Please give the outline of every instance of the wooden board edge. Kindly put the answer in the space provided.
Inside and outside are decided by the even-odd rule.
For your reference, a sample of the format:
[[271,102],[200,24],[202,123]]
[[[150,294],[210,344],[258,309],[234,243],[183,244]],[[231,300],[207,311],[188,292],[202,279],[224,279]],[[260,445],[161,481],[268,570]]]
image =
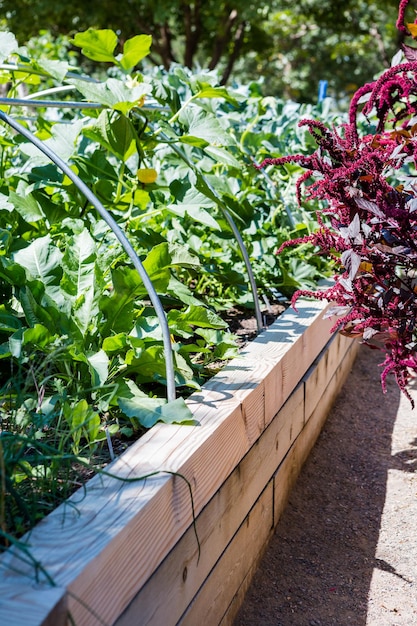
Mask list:
[[230,598],[235,596],[241,583],[269,543],[273,527],[273,485],[271,480],[245,520],[215,566],[202,587],[185,613],[178,622],[176,626],[194,626],[199,623],[220,624],[230,605]]

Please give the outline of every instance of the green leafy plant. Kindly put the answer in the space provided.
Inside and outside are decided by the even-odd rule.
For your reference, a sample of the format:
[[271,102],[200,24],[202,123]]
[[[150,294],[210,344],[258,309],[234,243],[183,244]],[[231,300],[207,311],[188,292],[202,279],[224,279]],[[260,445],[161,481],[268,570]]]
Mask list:
[[[260,290],[267,297],[285,297],[328,272],[328,265],[306,249],[304,256],[276,257],[276,242],[314,227],[312,215],[297,208],[289,184],[300,168],[293,166],[283,175],[266,177],[252,166],[270,149],[279,154],[291,144],[309,150],[309,134],[298,131],[293,122],[313,109],[252,95],[252,87],[223,88],[213,73],[194,74],[179,67],[146,75],[135,69],[149,51],[150,38],[141,35],[125,41],[119,53],[117,36],[111,30],[89,31],[74,36],[73,44],[80,47],[90,60],[107,63],[98,80],[85,75],[64,59],[32,58],[28,49],[20,48],[10,33],[0,34],[0,76],[8,91],[2,106],[13,107],[14,116],[72,169],[93,192],[129,238],[166,310],[174,358],[175,384],[181,396],[167,403],[165,355],[161,328],[145,286],[114,233],[69,177],[50,161],[47,155],[5,126],[0,127],[0,287],[3,296],[0,308],[0,368],[3,384],[0,394],[0,433],[12,454],[2,492],[4,510],[6,495],[14,489],[16,507],[0,522],[4,537],[8,536],[11,521],[25,494],[39,492],[38,474],[42,476],[42,485],[54,493],[55,465],[41,459],[63,456],[72,467],[77,459],[101,464],[102,443],[138,434],[158,422],[193,424],[193,417],[182,398],[203,383],[213,365],[237,354],[236,342],[218,312],[232,304],[254,305],[241,248],[231,216],[235,220],[253,262]],[[322,116],[334,118],[334,113],[323,107]],[[12,100],[20,90],[24,100]]]

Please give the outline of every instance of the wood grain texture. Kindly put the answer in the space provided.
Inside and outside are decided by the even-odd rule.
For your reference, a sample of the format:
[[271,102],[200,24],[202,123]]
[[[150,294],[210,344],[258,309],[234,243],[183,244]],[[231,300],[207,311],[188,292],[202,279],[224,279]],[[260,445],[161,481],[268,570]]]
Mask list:
[[204,623],[212,625],[219,624],[227,612],[231,600],[238,590],[241,582],[255,563],[259,561],[272,533],[273,511],[273,486],[271,480],[267,487],[260,496],[250,513],[224,552],[187,611],[179,621],[177,626],[195,626],[200,623]]
[[[307,382],[318,385],[321,393],[344,357],[345,352],[352,347],[352,343],[344,341],[340,342],[337,337],[329,342],[328,349],[321,353],[301,383],[236,469],[199,517],[197,523],[202,549],[201,559],[198,563],[195,539],[190,532],[182,539],[118,621],[116,626],[133,626],[139,623],[143,625],[176,624],[179,617],[203,583],[206,575],[213,567],[223,548],[231,541],[231,537],[253,503],[269,481],[279,465],[275,478],[274,511],[277,518],[273,523],[276,524],[301,467],[306,447],[305,443],[301,446],[302,438],[297,449],[287,454],[292,444],[298,437],[304,427],[304,398],[308,398],[305,387]],[[238,598],[244,595],[240,585],[237,594],[227,612],[235,613],[239,605]],[[231,623],[231,616],[223,618],[225,623]],[[309,407],[306,411],[309,417],[311,412]],[[317,368],[320,374],[315,374]]]
[[[291,489],[320,433],[331,407],[345,380],[355,360],[359,344],[352,342],[348,344],[344,344],[347,349],[338,367],[331,378],[320,399],[312,413],[307,412],[306,424],[292,446],[282,466],[277,471],[275,476],[274,501],[274,524],[277,524],[286,504]],[[313,373],[309,372],[306,382]]]
[[199,558],[197,544],[193,529],[189,529],[117,622],[117,626],[158,625],[175,624],[191,602],[213,567],[270,480],[284,457],[293,440],[297,437],[304,424],[304,387],[300,384],[287,402],[254,445],[197,518],[197,530],[201,546],[201,553]]
[[[66,623],[67,608],[66,597],[66,590],[62,588],[52,587],[49,585],[39,585],[35,583],[31,584],[26,583],[12,589],[9,588],[7,592],[0,595],[0,626],[20,626],[33,623],[39,624],[39,626],[59,626]],[[14,610],[10,609],[14,606]]]
[[334,375],[343,358],[345,353],[351,349],[357,350],[359,343],[340,334],[335,334],[331,340],[331,349],[328,349],[315,360],[304,377],[305,383],[307,420],[323,396],[323,392],[326,388]]
[[[323,319],[323,304],[315,302],[303,301],[299,304],[299,313],[289,310],[278,331],[272,327],[266,334],[267,341],[273,343],[273,347],[267,353],[270,359],[274,353],[281,355],[278,362],[265,376],[264,380],[265,390],[265,424],[269,423],[276,413],[278,407],[284,403],[310,366],[331,338],[330,331],[331,325],[330,320]],[[257,353],[262,359],[262,348],[258,342],[252,349],[252,354]],[[308,325],[308,319],[314,318],[314,323]]]
[[[306,411],[308,418],[303,428],[293,442],[287,454],[274,475],[274,513],[273,526],[276,527],[287,503],[289,495],[306,460],[321,431],[335,397],[343,384],[351,368],[357,353],[359,344],[351,341],[346,342],[344,337],[340,343],[337,339],[329,343],[329,351],[322,354],[315,365],[305,377],[304,384],[313,380],[316,368],[320,370],[316,379],[323,383],[323,371],[332,372],[327,381],[327,386],[321,388],[322,394],[313,411],[306,405]],[[232,626],[235,618],[254,575],[259,561],[255,560],[252,567],[248,571],[232,599],[226,612],[218,626]],[[340,361],[335,364],[334,355],[338,355]],[[329,369],[329,363],[336,366],[333,370]],[[264,546],[263,551],[267,548]]]

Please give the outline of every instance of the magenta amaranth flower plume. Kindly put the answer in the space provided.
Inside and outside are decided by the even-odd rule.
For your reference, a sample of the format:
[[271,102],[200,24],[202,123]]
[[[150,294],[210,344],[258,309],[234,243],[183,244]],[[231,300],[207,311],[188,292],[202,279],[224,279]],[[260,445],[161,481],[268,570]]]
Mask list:
[[[417,81],[417,48],[403,45],[404,62],[389,68],[375,81],[360,88],[351,100],[348,122],[339,128],[328,129],[320,122],[308,119],[300,121],[300,125],[307,126],[318,145],[317,151],[310,156],[300,155],[266,159],[259,167],[296,162],[307,170],[297,184],[298,198],[313,199],[324,201],[318,216],[320,226],[314,234],[282,244],[278,254],[287,246],[299,243],[310,243],[318,247],[321,252],[336,259],[338,270],[333,287],[323,291],[299,291],[294,294],[293,303],[302,294],[334,302],[330,312],[338,316],[333,328],[351,337],[360,337],[362,341],[385,352],[381,381],[384,392],[387,375],[393,373],[400,388],[411,399],[407,389],[410,378],[417,370]],[[400,0],[397,27],[404,33],[417,39],[417,23],[405,23],[408,0]],[[360,132],[358,118],[360,110],[369,124],[369,133]]]

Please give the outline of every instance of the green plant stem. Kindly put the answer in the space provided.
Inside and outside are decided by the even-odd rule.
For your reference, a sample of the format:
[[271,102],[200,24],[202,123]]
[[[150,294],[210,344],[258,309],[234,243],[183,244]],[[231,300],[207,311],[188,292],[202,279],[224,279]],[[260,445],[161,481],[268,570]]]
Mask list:
[[122,162],[119,172],[118,182],[117,184],[116,193],[114,201],[114,205],[117,205],[120,201],[123,191],[123,180],[125,172],[126,167],[125,162]]
[[[168,125],[172,125],[179,117],[184,110],[188,107],[190,103],[194,101],[197,97],[198,96],[194,95],[187,100],[186,100],[180,108],[167,122]],[[163,132],[162,128],[159,128],[153,132],[153,137],[156,137]]]

